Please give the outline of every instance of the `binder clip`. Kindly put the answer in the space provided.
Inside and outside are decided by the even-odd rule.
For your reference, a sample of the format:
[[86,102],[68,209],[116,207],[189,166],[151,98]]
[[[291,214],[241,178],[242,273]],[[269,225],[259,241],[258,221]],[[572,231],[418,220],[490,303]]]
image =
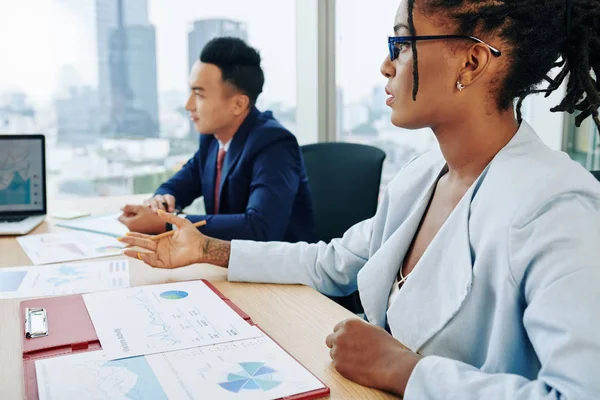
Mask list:
[[25,308],[25,336],[27,339],[43,337],[48,335],[48,323],[46,310],[43,308]]

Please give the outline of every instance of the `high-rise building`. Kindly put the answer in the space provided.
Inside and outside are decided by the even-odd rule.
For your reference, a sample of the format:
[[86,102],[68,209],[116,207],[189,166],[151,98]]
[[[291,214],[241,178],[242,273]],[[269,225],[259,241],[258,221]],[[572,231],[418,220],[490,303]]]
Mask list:
[[0,93],[0,134],[27,134],[38,133],[38,125],[36,119],[36,112],[30,103],[25,93],[20,91],[6,91]]
[[98,94],[91,87],[79,86],[77,87],[71,87],[68,93],[63,97],[56,99],[55,104],[56,108],[58,143],[82,144],[92,142],[97,139],[99,121],[97,115],[99,109]]
[[98,85],[99,101],[98,120],[103,134],[110,134],[111,87],[109,63],[110,51],[110,40],[111,34],[117,27],[117,0],[96,0],[96,34],[98,73]]
[[[189,71],[199,58],[203,48],[211,40],[218,37],[237,37],[247,42],[247,27],[246,23],[227,19],[205,19],[196,21],[192,24],[192,28],[188,35],[188,59]],[[190,123],[190,137],[196,137],[198,133],[196,131],[193,124]]]
[[217,37],[236,37],[246,41],[247,39],[247,27],[246,23],[227,19],[204,19],[193,22],[192,29],[188,34],[189,64],[190,71],[196,60],[198,60],[204,46],[211,40]]
[[150,25],[149,19],[148,8],[148,0],[121,0],[121,6],[123,22],[123,25],[128,26],[146,26]]
[[99,97],[100,109],[98,115],[100,122],[100,131],[103,136],[122,137],[159,137],[159,131],[155,27],[149,23],[147,0],[96,0],[97,41]]

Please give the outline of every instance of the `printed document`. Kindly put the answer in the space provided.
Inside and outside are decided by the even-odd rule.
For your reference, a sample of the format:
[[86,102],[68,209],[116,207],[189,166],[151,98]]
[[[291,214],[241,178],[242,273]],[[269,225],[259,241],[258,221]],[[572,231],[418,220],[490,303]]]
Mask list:
[[256,331],[220,298],[202,281],[185,282],[141,287],[103,293],[84,294],[84,300],[102,347],[110,359],[116,359],[176,350],[252,338]]
[[125,225],[118,221],[118,217],[122,214],[118,213],[82,218],[58,223],[57,226],[78,230],[90,232],[115,237],[115,238],[125,236],[129,230]]
[[322,383],[271,339],[255,327],[251,327],[256,338],[228,343],[111,361],[104,351],[93,352],[40,360],[35,362],[40,400],[61,399],[101,399],[132,398],[141,400],[152,399],[158,400],[169,399],[188,400],[227,399],[272,400],[325,388]]
[[32,235],[18,237],[17,240],[34,265],[38,265],[90,259],[119,255],[121,254],[123,249],[126,245],[109,236],[95,234],[84,232],[61,232],[55,233]]
[[116,289],[128,288],[130,284],[129,265],[127,260],[114,260],[110,261],[81,263],[75,264],[60,264],[45,266],[40,266],[5,268],[0,268],[0,299],[51,296],[86,293]]

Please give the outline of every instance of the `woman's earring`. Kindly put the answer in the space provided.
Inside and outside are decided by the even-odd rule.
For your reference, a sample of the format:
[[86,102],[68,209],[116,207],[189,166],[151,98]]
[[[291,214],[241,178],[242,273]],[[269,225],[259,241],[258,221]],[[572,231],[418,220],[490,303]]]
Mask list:
[[465,86],[459,81],[457,81],[456,85],[458,90],[461,91],[462,91],[467,87]]

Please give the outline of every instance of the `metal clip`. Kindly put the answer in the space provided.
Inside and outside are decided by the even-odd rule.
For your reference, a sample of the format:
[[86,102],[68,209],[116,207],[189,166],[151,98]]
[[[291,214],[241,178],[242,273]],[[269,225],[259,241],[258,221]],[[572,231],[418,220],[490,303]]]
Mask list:
[[43,308],[25,308],[25,335],[27,339],[43,337],[48,335],[48,323],[46,310]]

